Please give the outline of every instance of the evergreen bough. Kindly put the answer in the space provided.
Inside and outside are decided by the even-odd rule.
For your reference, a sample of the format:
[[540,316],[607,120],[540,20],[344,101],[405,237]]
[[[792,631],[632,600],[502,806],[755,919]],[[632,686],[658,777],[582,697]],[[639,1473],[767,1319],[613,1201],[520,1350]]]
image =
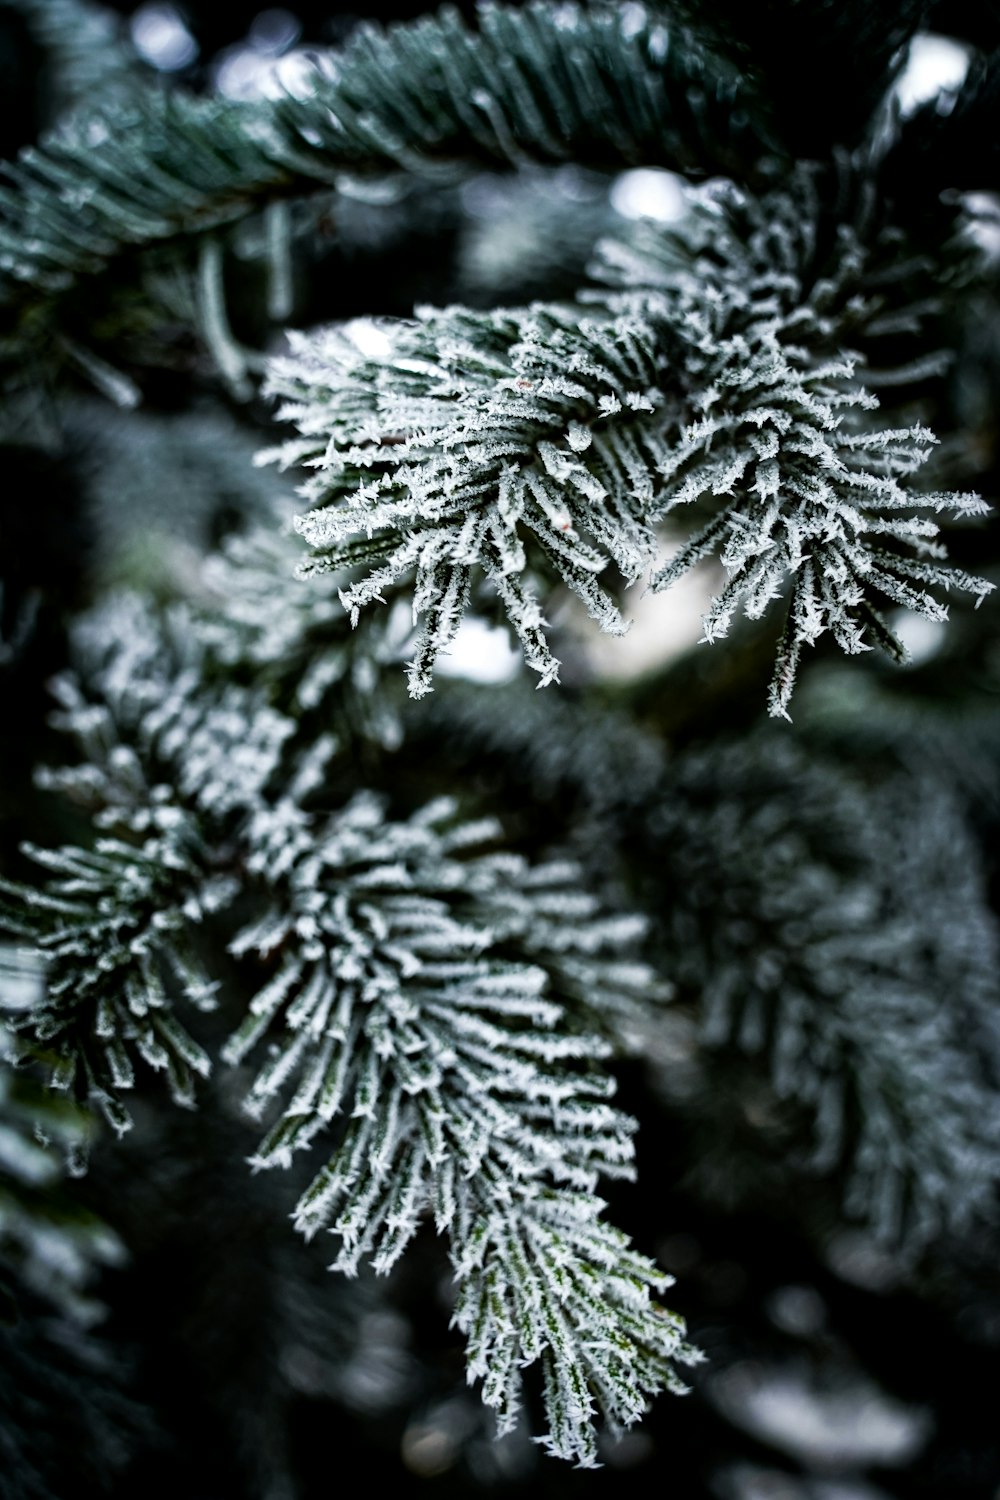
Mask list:
[[[947,361],[938,256],[958,297],[981,275],[960,199],[932,196],[918,213],[901,174],[908,153],[937,163],[948,124],[881,105],[864,133],[844,122],[851,149],[802,164],[761,69],[687,6],[532,4],[358,30],[342,50],[315,58],[302,86],[250,103],[152,85],[108,18],[66,1],[23,0],[25,20],[52,59],[64,121],[9,169],[0,197],[0,374],[10,405],[0,433],[9,447],[23,420],[38,444],[94,442],[89,516],[106,540],[128,506],[167,508],[179,475],[211,556],[179,551],[144,576],[166,600],[115,594],[71,624],[72,669],[56,677],[57,722],[76,746],[67,766],[37,772],[63,808],[0,887],[11,973],[33,975],[30,1003],[10,1002],[0,1121],[16,1184],[0,1198],[0,1254],[22,1275],[39,1233],[31,1183],[55,1180],[43,1143],[22,1140],[25,1096],[82,1168],[93,1107],[124,1135],[148,1069],[165,1074],[173,1101],[191,1108],[221,1067],[258,1136],[252,1167],[312,1171],[292,1214],[304,1235],[332,1234],[337,1271],[390,1273],[428,1221],[446,1239],[468,1372],[506,1433],[522,1405],[521,1371],[540,1365],[548,1452],[590,1467],[598,1460],[595,1420],[625,1429],[699,1357],[680,1319],[652,1299],[671,1279],[604,1218],[601,1182],[632,1177],[635,1122],[614,1104],[616,1061],[657,1050],[669,1008],[700,1023],[702,1062],[742,1053],[814,1136],[789,1170],[840,1176],[843,1212],[912,1252],[989,1217],[998,1174],[995,923],[965,816],[934,776],[882,765],[867,787],[794,741],[753,737],[699,747],[697,684],[666,747],[648,694],[527,706],[516,683],[490,715],[455,692],[423,719],[396,693],[396,665],[407,652],[410,696],[423,697],[469,618],[510,627],[541,686],[556,681],[565,645],[577,685],[587,676],[564,622],[571,595],[610,634],[626,633],[628,585],[664,590],[700,563],[715,566],[706,640],[787,601],[768,707],[785,718],[804,651],[827,635],[852,657],[876,645],[903,661],[906,619],[945,620],[944,592],[986,598],[994,582],[948,562],[935,516],[977,521],[989,508],[975,493],[937,486],[936,471],[966,473],[923,418]],[[280,352],[248,349],[233,332],[237,254],[268,282],[272,318],[292,316],[295,271],[344,205],[381,201],[398,242],[435,192],[457,216],[482,173],[520,172],[528,205],[568,163],[602,181],[635,165],[685,174],[678,223],[618,221],[594,248],[584,285],[520,306],[419,305],[410,317],[290,329]],[[161,355],[167,369],[219,380],[231,403],[259,395],[294,438],[259,440],[261,474],[228,481],[247,464],[244,426],[208,406],[166,420],[132,412]],[[889,86],[916,11],[908,5],[873,36],[866,100]],[[27,589],[0,661],[23,661],[45,591]],[[76,371],[119,401],[112,417],[62,393]],[[990,96],[976,68],[954,111],[959,138]],[[290,524],[273,461],[291,470],[308,509]],[[455,783],[447,763],[463,757],[502,769]],[[614,219],[613,199],[580,223],[577,242]]]
[[341,1244],[333,1267],[354,1275],[363,1259],[386,1274],[404,1251],[427,1212],[448,1238],[460,1293],[454,1320],[469,1340],[469,1376],[485,1376],[484,1397],[507,1431],[519,1410],[520,1368],[542,1362],[551,1451],[587,1465],[596,1461],[592,1416],[627,1427],[661,1385],[682,1388],[673,1363],[697,1360],[678,1320],[648,1299],[670,1280],[599,1217],[598,1179],[631,1175],[633,1123],[608,1103],[615,1084],[603,1070],[620,1017],[659,988],[649,970],[623,963],[643,926],[633,918],[604,918],[569,861],[532,866],[513,852],[475,853],[476,846],[502,843],[500,824],[461,822],[448,802],[432,802],[404,822],[392,820],[378,797],[358,793],[339,811],[312,811],[336,744],[327,737],[298,750],[292,721],[236,683],[199,691],[197,669],[206,655],[196,618],[174,614],[161,624],[128,597],[83,622],[77,636],[82,679],[64,679],[62,720],[88,754],[87,764],[49,775],[46,781],[87,806],[100,835],[93,846],[27,851],[52,874],[41,888],[5,883],[8,933],[31,942],[46,971],[45,997],[14,1021],[38,1061],[53,1060],[51,1083],[98,1107],[119,1133],[131,1127],[126,1099],[137,1083],[133,1058],[166,1073],[174,1102],[188,1106],[213,1064],[181,1020],[184,1008],[215,1007],[217,984],[197,951],[194,929],[256,896],[259,915],[229,930],[228,951],[271,969],[220,1054],[233,1067],[272,1038],[243,1104],[254,1121],[284,1105],[252,1157],[254,1167],[291,1166],[293,1154],[333,1135],[335,1151],[296,1205],[295,1225],[308,1236],[329,1225]]

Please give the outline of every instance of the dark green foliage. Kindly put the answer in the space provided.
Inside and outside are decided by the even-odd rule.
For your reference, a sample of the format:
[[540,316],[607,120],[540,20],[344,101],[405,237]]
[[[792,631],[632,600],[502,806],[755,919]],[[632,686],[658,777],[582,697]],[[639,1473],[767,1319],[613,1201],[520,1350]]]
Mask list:
[[142,1442],[149,1442],[150,1420],[128,1393],[131,1360],[73,1322],[28,1298],[22,1314],[12,1326],[0,1323],[0,1460],[5,1500],[61,1500],[69,1493],[90,1497],[114,1495],[132,1455]]
[[[787,743],[763,736],[690,754],[666,778],[649,830],[661,867],[662,936],[671,972],[698,1009],[702,1040],[710,1048],[734,1048],[766,1058],[775,1095],[804,1107],[812,1119],[812,1144],[801,1153],[802,1166],[843,1173],[846,1212],[866,1220],[877,1235],[916,1254],[930,1236],[990,1209],[1000,1166],[1000,1137],[992,1104],[1000,1073],[997,979],[998,935],[975,845],[946,789],[929,778],[899,774],[869,788]],[[720,869],[725,872],[724,895],[716,896]]]
[[722,0],[708,8],[680,0],[679,10],[712,36],[720,48],[737,56],[750,80],[773,107],[776,132],[790,155],[801,158],[822,157],[834,146],[853,147],[862,139],[892,79],[905,59],[905,47],[925,17],[926,0],[887,0],[876,7],[857,0],[772,0],[768,5],[749,7],[736,0]]
[[[196,100],[149,90],[138,103],[74,119],[40,149],[26,151],[12,172],[13,186],[0,191],[0,301],[15,319],[3,344],[8,359],[37,349],[52,332],[52,299],[127,252],[227,226],[264,201],[336,185],[340,175],[409,172],[452,175],[470,166],[570,159],[603,166],[646,160],[716,169],[725,162],[732,119],[740,120],[740,80],[685,32],[673,32],[653,14],[622,15],[615,7],[565,10],[559,18],[542,4],[515,16],[499,8],[484,9],[475,34],[452,11],[387,34],[365,29],[332,69],[316,72],[310,93],[259,104]],[[210,243],[199,261],[203,317],[216,318],[215,268]]]
[[935,190],[996,192],[1000,178],[1000,147],[990,126],[995,121],[1000,93],[1000,50],[973,58],[967,77],[947,110],[940,110],[933,101],[922,105],[905,124],[883,167],[886,189],[912,209],[922,201],[930,206],[934,202]]

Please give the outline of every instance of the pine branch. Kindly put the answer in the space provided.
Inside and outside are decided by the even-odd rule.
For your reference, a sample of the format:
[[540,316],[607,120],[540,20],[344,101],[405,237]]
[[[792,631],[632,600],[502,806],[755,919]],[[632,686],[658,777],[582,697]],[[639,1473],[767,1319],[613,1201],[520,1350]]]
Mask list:
[[709,515],[676,556],[652,577],[653,590],[665,589],[705,556],[718,556],[730,577],[703,621],[708,642],[726,634],[737,608],[754,620],[791,588],[788,618],[769,695],[770,713],[786,717],[802,650],[829,631],[846,654],[869,650],[873,642],[901,661],[907,654],[871,598],[874,594],[937,621],[948,613],[927,587],[970,592],[979,604],[994,585],[946,565],[936,526],[921,510],[976,518],[989,510],[977,495],[912,493],[900,482],[920,468],[936,439],[925,427],[879,429],[861,415],[879,404],[853,377],[858,357],[841,352],[846,332],[871,336],[919,322],[919,309],[894,308],[890,317],[879,293],[882,245],[869,257],[849,226],[843,226],[828,261],[819,252],[819,206],[811,176],[801,173],[791,186],[757,202],[742,195],[702,202],[685,234],[665,235],[640,227],[629,245],[605,247],[606,274],[628,290],[609,299],[613,310],[629,310],[637,297],[650,321],[659,321],[684,378],[685,422],[660,470],[665,485],[654,514],[665,520],[691,504]]
[[707,54],[690,34],[668,28],[655,12],[598,5],[588,9],[535,3],[520,11],[484,6],[474,33],[451,11],[382,32],[364,27],[341,53],[319,64],[304,96],[250,104],[162,94],[73,121],[9,169],[11,186],[0,191],[0,304],[22,308],[6,346],[8,357],[42,338],[58,298],[81,279],[97,275],[125,253],[220,229],[270,201],[334,186],[344,174],[452,174],[470,166],[573,160],[601,165],[649,161],[714,170],[732,155],[729,141],[753,140],[739,76]]
[[0,890],[9,898],[0,913],[4,931],[30,942],[48,966],[45,1000],[15,1026],[29,1033],[52,1067],[51,1084],[94,1102],[119,1134],[131,1127],[131,1117],[118,1096],[135,1085],[134,1054],[154,1069],[166,1071],[172,1097],[181,1104],[193,1104],[194,1075],[207,1075],[209,1058],[171,1013],[170,992],[179,982],[190,1000],[205,1004],[205,984],[185,946],[186,930],[203,918],[204,905],[188,893],[204,880],[187,847],[191,830],[178,826],[166,807],[157,821],[162,825],[139,845],[107,837],[93,849],[27,850],[52,877],[42,890],[3,881]]
[[362,607],[416,573],[414,613],[427,615],[409,672],[412,695],[428,692],[434,663],[454,638],[479,571],[495,586],[528,659],[544,683],[555,679],[559,665],[547,646],[540,602],[525,574],[529,564],[525,541],[605,629],[620,634],[626,627],[610,594],[596,580],[611,559],[633,579],[650,559],[655,541],[644,513],[651,505],[655,460],[662,445],[658,357],[650,331],[636,315],[608,321],[581,319],[568,309],[538,308],[477,314],[458,309],[425,314],[421,322],[393,326],[389,353],[379,360],[362,354],[339,330],[294,337],[292,356],[273,362],[268,389],[286,398],[279,415],[295,422],[304,437],[279,452],[284,462],[302,461],[318,471],[302,492],[318,507],[297,524],[309,542],[330,557],[315,564],[319,569],[377,562],[373,572],[341,593],[354,621]]
[[485,1171],[468,1194],[459,1193],[459,1226],[453,1237],[453,1261],[461,1289],[454,1322],[468,1336],[469,1377],[484,1376],[483,1397],[497,1412],[499,1435],[514,1427],[520,1392],[519,1366],[541,1360],[549,1432],[540,1440],[548,1453],[590,1468],[598,1464],[592,1423],[596,1408],[615,1432],[633,1425],[645,1413],[648,1394],[666,1388],[677,1394],[687,1393],[674,1368],[674,1363],[696,1364],[701,1356],[685,1342],[684,1322],[649,1300],[649,1289],[660,1290],[671,1281],[631,1249],[626,1237],[598,1219],[603,1205],[589,1193],[541,1189],[504,1202],[504,1182]]
[[330,1223],[342,1243],[335,1267],[353,1275],[363,1258],[388,1272],[429,1210],[448,1237],[464,1294],[455,1319],[469,1337],[472,1375],[489,1366],[485,1397],[509,1425],[517,1408],[520,1366],[540,1360],[544,1365],[552,1452],[594,1462],[593,1412],[627,1425],[664,1384],[680,1389],[670,1361],[694,1359],[677,1321],[648,1301],[665,1279],[599,1218],[598,1176],[631,1176],[631,1122],[608,1103],[614,1085],[598,1066],[635,1033],[634,1018],[662,993],[649,971],[627,957],[643,924],[602,913],[570,864],[531,866],[512,853],[472,853],[501,837],[494,823],[455,824],[452,806],[433,803],[404,823],[387,821],[378,800],[362,794],[337,813],[312,813],[335,752],[328,735],[287,752],[292,725],[251,690],[213,679],[218,663],[187,613],[160,621],[126,599],[99,613],[78,632],[77,657],[87,691],[63,681],[64,724],[79,741],[88,761],[46,779],[90,807],[97,828],[116,830],[90,848],[33,853],[55,876],[41,891],[14,885],[7,929],[29,939],[47,970],[44,993],[15,1024],[57,1065],[55,1081],[93,1099],[120,1132],[129,1124],[120,1096],[134,1085],[133,1053],[169,1074],[175,1100],[193,1103],[193,1074],[208,1072],[209,1060],[174,1016],[174,994],[205,1005],[213,996],[189,947],[188,930],[241,895],[243,909],[257,910],[230,945],[235,955],[257,954],[272,970],[222,1054],[233,1065],[268,1037],[269,1053],[247,1093],[247,1110],[257,1119],[287,1101],[255,1154],[256,1166],[286,1166],[321,1134],[335,1135],[336,1152],[297,1205],[296,1222],[307,1235]]
[[281,1166],[343,1120],[335,1153],[298,1202],[295,1221],[307,1236],[330,1224],[341,1245],[334,1267],[353,1275],[363,1258],[385,1273],[397,1262],[428,1208],[448,1238],[461,1293],[454,1320],[469,1338],[469,1378],[485,1375],[484,1398],[508,1430],[518,1409],[521,1366],[543,1362],[551,1452],[591,1465],[595,1456],[591,1419],[596,1406],[612,1424],[630,1425],[641,1413],[648,1395],[665,1385],[680,1389],[670,1361],[694,1359],[679,1322],[648,1302],[648,1290],[665,1284],[655,1268],[598,1218],[602,1204],[591,1196],[598,1175],[630,1175],[631,1123],[606,1103],[613,1087],[593,1066],[608,1056],[608,1042],[572,1023],[557,995],[582,991],[596,1014],[634,1003],[632,992],[616,996],[620,968],[603,954],[632,936],[631,923],[594,926],[594,903],[574,890],[572,867],[529,867],[509,854],[469,856],[469,849],[499,832],[489,825],[451,825],[448,805],[429,806],[405,824],[386,822],[377,803],[361,797],[323,825],[308,826],[288,808],[256,821],[251,868],[272,887],[272,907],[233,942],[236,954],[257,953],[274,967],[223,1054],[234,1064],[271,1036],[270,1050],[247,1095],[247,1110],[258,1118],[278,1099],[289,1101],[256,1152],[256,1166]]
[[140,93],[153,83],[152,73],[144,67],[126,38],[124,23],[114,11],[80,0],[8,0],[26,19],[31,33],[45,55],[48,90],[59,116],[77,108],[93,112],[93,100],[100,94],[102,108],[118,100],[136,102]]
[[[242,631],[237,619],[220,635],[186,609],[160,619],[133,597],[123,595],[79,623],[73,637],[79,678],[65,676],[56,685],[63,710],[57,722],[78,742],[83,764],[43,774],[42,783],[83,805],[93,819],[95,846],[25,850],[50,876],[41,887],[0,882],[7,899],[0,914],[4,930],[31,943],[46,969],[45,993],[31,1009],[13,1020],[53,1066],[53,1083],[97,1104],[119,1133],[131,1123],[121,1096],[135,1085],[134,1055],[155,1069],[165,1069],[174,1101],[193,1105],[195,1076],[207,1076],[210,1060],[173,1013],[176,994],[198,1007],[210,1008],[215,988],[204,973],[190,935],[206,917],[227,907],[238,892],[239,838],[266,802],[272,782],[294,797],[309,794],[336,746],[328,732],[287,763],[283,753],[296,725],[267,702],[266,689],[216,679],[219,664]],[[343,674],[350,652],[330,659]],[[329,689],[332,672],[328,661],[321,686]]]
[[[842,1174],[847,1213],[865,1220],[877,1235],[915,1255],[931,1238],[987,1214],[1000,1172],[1000,1140],[993,1101],[1000,1071],[1000,1030],[997,1025],[997,931],[976,849],[944,786],[905,774],[867,790],[789,740],[772,735],[689,753],[672,768],[650,827],[664,867],[656,901],[666,915],[665,945],[674,955],[668,967],[700,1008],[703,1043],[709,1048],[737,1048],[766,1062],[776,1096],[804,1108],[812,1122],[813,1143],[800,1162],[811,1170]],[[720,871],[724,871],[724,902],[718,899]]]
[[4,881],[3,929],[33,945],[47,972],[44,995],[30,1011],[11,1020],[53,1065],[52,1084],[95,1102],[119,1134],[132,1123],[120,1096],[135,1086],[134,1056],[165,1072],[173,1099],[193,1105],[195,1077],[208,1074],[210,1060],[173,1013],[177,990],[196,1007],[211,1007],[214,988],[203,972],[190,940],[190,930],[233,898],[234,882],[216,869],[202,830],[206,820],[217,837],[254,802],[273,773],[291,725],[253,694],[233,686],[203,689],[197,672],[198,641],[163,632],[135,600],[122,599],[80,626],[76,639],[78,660],[87,688],[68,676],[58,683],[62,727],[76,739],[85,759],[81,765],[48,773],[43,780],[91,810],[97,835],[95,846],[26,851],[50,877],[41,888]]
[[[56,723],[75,737],[91,764],[80,769],[47,773],[47,783],[84,797],[95,774],[94,799],[109,810],[108,822],[121,811],[142,821],[152,816],[146,804],[156,804],[159,776],[168,779],[168,794],[191,824],[199,817],[215,830],[224,830],[255,807],[279,769],[283,747],[293,732],[293,722],[269,705],[263,693],[215,677],[213,659],[198,629],[196,617],[186,607],[160,613],[133,595],[114,596],[77,622],[73,636],[74,662],[85,691],[69,676],[56,684],[66,710]],[[111,750],[119,738],[123,749]]]
[[693,534],[677,556],[651,575],[654,590],[664,589],[704,557],[717,556],[731,576],[704,620],[707,641],[726,634],[737,608],[758,619],[775,598],[791,593],[789,618],[771,689],[770,712],[785,716],[802,650],[828,631],[848,655],[879,645],[901,659],[906,654],[872,599],[880,596],[938,621],[947,613],[929,588],[965,590],[981,600],[993,585],[944,564],[936,526],[921,510],[980,517],[987,508],[977,496],[911,493],[901,482],[922,465],[935,438],[923,427],[876,429],[866,415],[877,401],[853,380],[855,360],[838,349],[843,333],[896,325],[866,283],[864,250],[845,226],[831,267],[819,255],[816,194],[807,177],[757,203],[735,194],[705,200],[679,235],[650,226],[604,252],[606,274],[625,289],[607,295],[603,319],[552,306],[479,313],[456,309],[422,313],[418,323],[385,325],[385,353],[366,356],[338,329],[293,337],[293,355],[274,360],[268,386],[302,436],[278,454],[317,470],[300,492],[316,507],[297,524],[320,556],[303,570],[376,564],[341,595],[352,617],[388,589],[413,584],[413,614],[427,616],[409,672],[412,695],[427,693],[436,657],[452,642],[480,573],[494,586],[530,664],[546,683],[558,675],[530,570],[564,582],[605,630],[620,634],[626,623],[596,576],[611,562],[631,581],[652,561],[659,526],[694,507]]
[[360,634],[352,631],[339,599],[340,578],[331,573],[317,574],[303,584],[294,575],[302,552],[286,529],[260,526],[233,538],[206,560],[201,578],[207,594],[193,604],[194,626],[206,652],[227,676],[251,679],[279,710],[291,717],[301,738],[315,715],[321,717],[324,732],[341,740],[364,738],[386,749],[397,748],[403,738],[397,706],[387,690],[387,664],[398,661],[399,652],[383,620],[368,621]]

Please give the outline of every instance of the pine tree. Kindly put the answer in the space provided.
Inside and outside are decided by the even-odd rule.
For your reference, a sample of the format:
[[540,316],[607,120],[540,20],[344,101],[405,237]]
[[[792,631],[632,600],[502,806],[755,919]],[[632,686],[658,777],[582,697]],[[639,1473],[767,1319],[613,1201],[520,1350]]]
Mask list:
[[[609,1462],[691,1495],[826,1497],[819,1474],[841,1474],[847,1495],[992,1497],[1000,1453],[984,1396],[1000,1337],[995,1265],[1000,1144],[1000,1000],[994,852],[1000,790],[992,507],[997,491],[997,21],[910,0],[880,6],[528,0],[370,22],[265,10],[239,42],[195,10],[148,4],[126,19],[77,0],[12,0],[0,9],[0,67],[32,81],[10,110],[0,209],[0,582],[4,852],[0,881],[0,1330],[0,1460],[17,1499],[190,1490],[208,1435],[207,1493],[284,1500],[328,1488],[332,1435],[427,1479],[576,1486],[538,1452],[588,1469]],[[955,80],[915,101],[915,62],[936,50]],[[41,1437],[55,1422],[81,1455],[75,1471]],[[869,1451],[859,1437],[862,1405],[887,1429]],[[958,1407],[940,1370],[978,1391]],[[873,1465],[884,1489],[850,1488]]]

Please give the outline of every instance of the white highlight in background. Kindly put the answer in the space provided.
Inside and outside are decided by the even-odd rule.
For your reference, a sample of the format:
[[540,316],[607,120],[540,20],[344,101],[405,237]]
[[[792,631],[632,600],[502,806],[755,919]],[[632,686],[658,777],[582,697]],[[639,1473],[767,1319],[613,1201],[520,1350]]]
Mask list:
[[150,3],[139,7],[130,21],[130,32],[133,44],[141,57],[153,67],[166,72],[177,71],[193,63],[198,55],[199,47],[180,14],[173,5],[165,3]]
[[627,219],[649,218],[661,223],[678,222],[687,212],[687,195],[683,181],[677,174],[659,169],[640,168],[625,172],[617,178],[611,190],[610,201],[613,209]]
[[511,681],[522,667],[521,651],[513,648],[506,628],[493,626],[473,615],[464,619],[449,648],[438,660],[436,669],[441,675],[481,683],[501,683]]
[[256,16],[249,29],[248,38],[253,49],[268,56],[276,57],[285,53],[298,41],[302,28],[298,19],[289,11],[277,7],[263,11]]
[[909,665],[915,666],[927,661],[937,654],[943,646],[947,633],[946,622],[932,620],[908,609],[902,609],[893,614],[890,621],[891,626],[909,653]]
[[971,62],[971,48],[951,38],[933,33],[918,33],[911,42],[907,61],[895,84],[893,92],[903,114],[910,115],[922,105],[937,98],[947,107],[965,80]]

